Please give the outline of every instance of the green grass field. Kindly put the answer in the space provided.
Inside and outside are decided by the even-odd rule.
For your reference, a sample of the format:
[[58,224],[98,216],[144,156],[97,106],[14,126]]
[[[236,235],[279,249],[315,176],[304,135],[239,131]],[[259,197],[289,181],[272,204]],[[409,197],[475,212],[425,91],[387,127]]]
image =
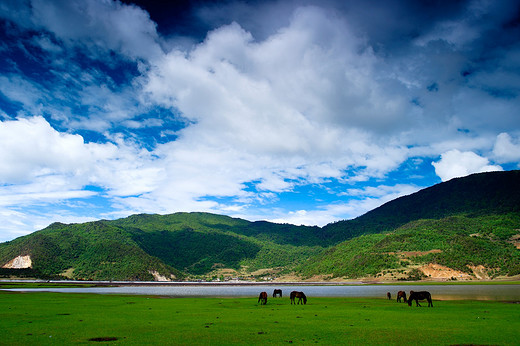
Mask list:
[[0,292],[0,345],[85,344],[264,344],[310,343],[333,344],[430,344],[434,345],[471,344],[518,345],[520,341],[520,304],[484,301],[434,301],[434,308],[417,307],[382,299],[347,298],[309,298],[308,305],[290,305],[288,298],[270,298],[266,306],[258,305],[256,298],[168,298],[164,297],[49,293],[22,293]]

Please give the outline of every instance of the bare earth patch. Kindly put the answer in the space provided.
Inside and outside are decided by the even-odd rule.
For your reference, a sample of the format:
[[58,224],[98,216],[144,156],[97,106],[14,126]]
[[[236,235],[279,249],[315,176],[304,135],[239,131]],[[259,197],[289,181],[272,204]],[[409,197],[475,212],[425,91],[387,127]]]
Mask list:
[[155,271],[149,271],[149,273],[153,275],[155,281],[164,282],[168,281],[172,281],[171,278],[167,278],[166,276],[160,274],[159,272]]
[[26,256],[18,256],[13,259],[4,265],[3,264],[2,268],[17,269],[21,269],[32,268],[32,261],[30,256],[28,255],[24,255]]
[[422,256],[432,253],[440,253],[443,251],[439,249],[431,249],[433,250],[425,251],[410,251],[400,252],[396,254],[399,255],[403,258],[408,258]]
[[96,338],[92,338],[88,339],[88,341],[101,342],[112,341],[116,341],[120,338],[114,337],[97,337]]
[[471,268],[473,272],[477,279],[484,280],[489,280],[490,278],[490,276],[488,274],[488,269],[482,265],[477,265],[479,266],[469,266],[470,270]]
[[513,236],[507,241],[512,244],[518,249],[520,249],[520,234],[517,234]]
[[70,268],[66,270],[60,274],[60,275],[65,277],[69,279],[72,279],[73,277],[74,268]]
[[444,280],[448,280],[452,278],[456,278],[458,280],[470,280],[473,278],[470,274],[455,270],[451,268],[444,266],[436,264],[431,263],[417,268],[422,271],[424,274],[432,279]]

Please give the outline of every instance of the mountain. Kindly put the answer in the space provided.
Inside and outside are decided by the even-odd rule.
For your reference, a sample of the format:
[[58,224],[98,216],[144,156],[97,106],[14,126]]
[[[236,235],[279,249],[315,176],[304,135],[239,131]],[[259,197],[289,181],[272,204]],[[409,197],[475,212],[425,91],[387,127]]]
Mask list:
[[351,278],[367,277],[391,280],[405,279],[412,280],[430,277],[438,279],[490,279],[495,277],[520,275],[520,212],[509,212],[511,213],[471,216],[461,214],[438,219],[421,219],[409,222],[388,232],[361,235],[350,240],[342,242],[307,260],[295,270],[303,278],[317,276],[327,273],[330,277]]
[[442,183],[387,203],[355,219],[336,222],[321,228],[270,223],[264,221],[252,222],[241,219],[206,213],[178,213],[167,215],[140,214],[117,220],[103,220],[79,224],[55,223],[40,231],[0,244],[0,275],[18,275],[98,280],[175,280],[237,276],[259,279],[270,276],[297,275],[301,278],[337,277],[341,278],[378,277],[390,279],[436,277],[437,271],[465,278],[508,276],[520,274],[520,251],[517,247],[520,236],[520,170],[477,174]]
[[501,214],[512,212],[516,213],[520,212],[520,170],[474,174],[463,178],[458,178],[426,188],[414,194],[398,198],[383,205],[353,220],[341,221],[327,225],[323,229],[325,238],[339,241],[370,233],[380,233],[394,229],[414,220],[425,219],[440,219],[454,215],[463,214],[470,216]]
[[[14,258],[30,257],[33,271],[44,277],[63,275],[76,279],[105,280],[127,280],[182,279],[187,275],[206,275],[221,268],[237,270],[246,267],[251,272],[267,268],[295,267],[302,257],[310,257],[323,250],[318,238],[311,234],[320,228],[255,222],[207,213],[177,213],[169,215],[154,215],[142,214],[112,221],[104,220],[79,224],[68,224],[55,223],[42,230],[0,245],[0,263],[10,263]],[[309,233],[310,235],[301,239],[293,235]]]

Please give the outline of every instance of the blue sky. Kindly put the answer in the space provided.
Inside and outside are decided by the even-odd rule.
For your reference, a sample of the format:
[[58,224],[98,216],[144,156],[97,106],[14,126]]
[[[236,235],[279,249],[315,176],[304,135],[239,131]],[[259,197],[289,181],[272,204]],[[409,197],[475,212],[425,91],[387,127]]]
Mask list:
[[197,1],[9,0],[0,2],[0,218],[0,241],[6,241],[42,228],[55,221],[66,223],[118,218],[137,213],[171,213],[181,211],[205,211],[249,219],[321,226],[337,220],[354,218],[390,200],[452,178],[485,171],[520,169],[520,1],[260,1]]

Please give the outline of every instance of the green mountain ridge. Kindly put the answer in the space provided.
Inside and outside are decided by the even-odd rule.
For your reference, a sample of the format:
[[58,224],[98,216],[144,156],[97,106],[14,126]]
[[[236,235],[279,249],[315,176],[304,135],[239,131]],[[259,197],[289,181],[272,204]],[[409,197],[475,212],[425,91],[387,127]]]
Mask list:
[[251,222],[246,220],[208,213],[177,213],[168,215],[140,214],[117,220],[103,220],[79,224],[54,223],[40,231],[0,244],[0,264],[5,267],[15,258],[27,256],[31,259],[31,269],[2,268],[0,274],[5,276],[25,273],[42,277],[65,277],[82,280],[177,280],[221,277],[226,272],[253,279],[269,276],[298,275],[301,279],[324,276],[341,278],[384,277],[390,279],[417,279],[426,275],[425,266],[433,264],[454,270],[472,278],[520,275],[520,251],[515,245],[520,234],[520,171],[508,171],[476,174],[432,186],[416,193],[393,200],[353,220],[340,221],[321,227],[298,226],[261,221]]

